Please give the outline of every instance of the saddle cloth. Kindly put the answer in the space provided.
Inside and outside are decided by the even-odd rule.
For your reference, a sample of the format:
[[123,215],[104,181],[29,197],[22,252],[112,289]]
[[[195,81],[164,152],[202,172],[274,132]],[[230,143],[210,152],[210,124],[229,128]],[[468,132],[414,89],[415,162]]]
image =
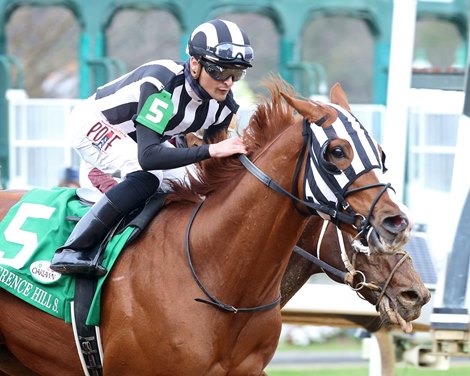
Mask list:
[[[71,312],[70,303],[74,298],[75,278],[52,271],[49,267],[51,259],[56,249],[63,245],[68,238],[76,222],[65,218],[80,218],[89,210],[89,206],[81,203],[74,188],[58,188],[48,189],[34,189],[26,193],[19,202],[12,207],[0,224],[0,287],[32,305],[54,316],[63,319],[66,323],[71,323]],[[131,237],[135,237],[135,227],[129,226],[114,236],[107,244],[102,263],[109,272],[120,253]],[[86,323],[88,325],[99,325],[100,317],[100,305],[101,289],[106,279],[106,275],[97,280],[97,288]]]

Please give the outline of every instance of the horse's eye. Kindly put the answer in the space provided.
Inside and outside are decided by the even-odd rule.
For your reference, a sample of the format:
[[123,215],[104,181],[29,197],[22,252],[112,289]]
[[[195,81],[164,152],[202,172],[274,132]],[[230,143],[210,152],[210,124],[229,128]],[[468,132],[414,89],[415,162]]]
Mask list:
[[335,159],[341,159],[346,157],[344,152],[342,148],[339,146],[335,147],[330,151],[330,153]]

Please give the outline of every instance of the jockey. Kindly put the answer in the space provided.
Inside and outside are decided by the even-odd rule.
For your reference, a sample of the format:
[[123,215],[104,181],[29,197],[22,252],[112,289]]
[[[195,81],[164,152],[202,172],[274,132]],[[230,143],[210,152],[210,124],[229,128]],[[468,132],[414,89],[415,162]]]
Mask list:
[[108,191],[102,197],[77,224],[66,243],[56,251],[51,263],[51,269],[63,274],[105,275],[106,270],[95,262],[90,254],[97,244],[104,239],[109,229],[124,216],[140,206],[159,189],[164,191],[169,189],[168,185],[162,184],[163,179],[184,179],[187,172],[184,167],[208,158],[220,158],[247,152],[240,137],[228,138],[218,143],[188,148],[175,148],[168,140],[177,136],[200,130],[204,131],[204,137],[207,142],[219,132],[225,132],[239,106],[235,101],[231,89],[233,83],[245,77],[247,67],[252,67],[253,51],[246,33],[230,21],[216,19],[201,24],[191,34],[186,50],[190,57],[187,61],[158,60],[147,63],[97,89],[96,93],[76,106],[71,113],[70,120],[74,148],[87,163],[110,175],[120,172],[123,180]]

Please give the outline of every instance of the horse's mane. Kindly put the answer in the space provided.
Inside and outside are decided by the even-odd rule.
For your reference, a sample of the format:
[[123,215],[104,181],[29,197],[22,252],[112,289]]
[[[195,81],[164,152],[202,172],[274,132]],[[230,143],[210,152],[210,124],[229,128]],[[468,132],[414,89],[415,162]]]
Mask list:
[[[263,83],[271,97],[262,96],[242,135],[243,141],[247,148],[248,156],[253,158],[260,152],[274,139],[289,126],[294,125],[294,116],[293,109],[283,99],[281,92],[292,96],[296,95],[294,89],[278,76],[272,75]],[[178,183],[171,183],[174,193],[168,197],[169,201],[178,201],[185,200],[193,202],[199,201],[201,196],[205,196],[225,185],[236,180],[236,176],[244,169],[237,156],[223,158],[211,158],[200,162],[197,166],[197,178],[190,176],[190,186]],[[219,138],[211,141],[217,143],[228,136],[222,133]]]

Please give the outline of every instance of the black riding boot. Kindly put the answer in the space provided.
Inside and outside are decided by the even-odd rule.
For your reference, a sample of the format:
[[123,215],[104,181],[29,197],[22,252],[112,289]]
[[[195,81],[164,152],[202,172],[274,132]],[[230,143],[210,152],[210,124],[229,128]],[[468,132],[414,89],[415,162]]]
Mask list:
[[93,252],[95,247],[102,241],[112,226],[122,218],[122,213],[105,194],[80,220],[76,225],[64,246],[60,247],[56,252],[51,262],[51,269],[62,274],[71,274],[69,275],[81,274],[99,276],[106,274],[106,270],[103,266],[99,265],[98,258],[98,252]]
[[57,250],[51,262],[51,269],[62,274],[83,274],[99,276],[106,274],[106,269],[98,263],[99,254],[94,252],[97,245],[103,240],[110,228],[118,222],[121,218],[140,206],[157,191],[159,184],[158,177],[146,171],[136,171],[127,175],[125,180],[111,188],[85,215],[76,225],[65,245]]

